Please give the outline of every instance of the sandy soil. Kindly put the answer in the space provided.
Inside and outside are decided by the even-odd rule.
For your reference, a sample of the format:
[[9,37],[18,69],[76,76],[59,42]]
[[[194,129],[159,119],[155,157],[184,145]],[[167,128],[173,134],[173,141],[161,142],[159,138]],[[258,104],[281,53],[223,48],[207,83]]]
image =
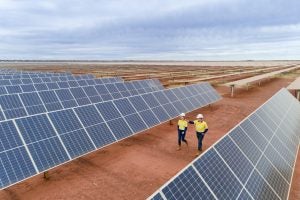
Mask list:
[[[187,138],[190,144],[189,151],[184,145],[181,151],[176,151],[177,143],[176,125],[170,125],[166,123],[112,145],[59,167],[50,171],[50,180],[44,180],[42,174],[13,186],[0,192],[0,199],[6,200],[11,199],[101,199],[124,199],[128,200],[137,199],[145,199],[195,158],[196,148],[196,138],[194,134],[194,130],[191,126],[188,131]],[[221,87],[217,87],[218,92],[223,95],[223,99],[209,107],[202,108],[187,115],[192,120],[197,113],[203,113],[209,126],[209,132],[204,141],[204,150],[213,144],[233,127],[269,98],[281,88],[288,85],[290,81],[289,79],[273,79],[272,81],[264,83],[261,87],[255,87],[248,91],[240,89],[236,91],[234,98],[229,97],[229,88]],[[300,160],[298,155],[297,171],[295,173],[293,186],[290,199],[300,199]]]

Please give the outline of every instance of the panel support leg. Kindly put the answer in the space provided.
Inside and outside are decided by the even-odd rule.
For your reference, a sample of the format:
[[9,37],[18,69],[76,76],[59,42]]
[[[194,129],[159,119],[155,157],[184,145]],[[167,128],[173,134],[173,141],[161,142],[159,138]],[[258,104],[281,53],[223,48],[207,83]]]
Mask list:
[[169,120],[169,125],[173,125],[173,121],[171,120]]
[[43,174],[43,178],[46,180],[48,180],[50,178],[49,171],[45,171]]
[[234,85],[229,86],[231,87],[231,97],[235,96],[234,95]]

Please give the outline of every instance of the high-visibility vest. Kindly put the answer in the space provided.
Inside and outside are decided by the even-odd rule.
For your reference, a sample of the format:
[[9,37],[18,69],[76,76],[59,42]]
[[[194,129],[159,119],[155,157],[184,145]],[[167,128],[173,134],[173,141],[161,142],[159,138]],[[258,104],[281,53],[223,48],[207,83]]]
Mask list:
[[185,129],[187,126],[187,121],[185,120],[181,120],[181,118],[178,122],[179,131],[180,130],[185,130]]
[[204,121],[200,122],[202,121],[195,120],[194,123],[196,131],[197,132],[204,132],[206,128],[207,130],[208,128],[207,123]]

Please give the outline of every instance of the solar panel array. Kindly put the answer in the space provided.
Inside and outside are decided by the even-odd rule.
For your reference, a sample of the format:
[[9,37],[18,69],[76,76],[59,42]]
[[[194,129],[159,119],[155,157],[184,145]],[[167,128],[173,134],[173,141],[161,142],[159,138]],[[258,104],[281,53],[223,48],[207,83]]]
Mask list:
[[[0,140],[0,185],[2,189],[23,180],[110,144],[131,136],[175,117],[182,112],[187,112],[214,102],[221,98],[208,83],[197,84],[184,87],[163,90],[163,86],[156,80],[143,80],[130,82],[106,83],[97,85],[72,87],[61,89],[50,89],[46,91],[24,92],[14,94],[0,95],[0,127],[1,131]],[[100,98],[92,100],[84,87],[94,88]],[[107,92],[103,93],[104,88]]]
[[[87,86],[83,85],[73,85],[69,84],[65,86],[60,87],[60,82],[51,82],[59,88],[37,88],[38,91],[32,90],[24,92],[21,86],[19,89],[15,89],[21,85],[15,87],[13,91],[7,90],[12,94],[0,95],[0,120],[8,119],[47,112],[78,106],[91,104],[109,100],[116,99],[143,93],[160,90],[163,86],[158,84],[153,80],[148,80],[125,82],[120,82],[103,84],[101,81],[99,84],[95,83]],[[102,79],[93,79],[97,81]],[[76,84],[76,81],[71,82]]]
[[300,104],[286,89],[282,89],[252,114],[240,123],[221,139],[217,143],[185,168],[163,186],[149,198],[154,200],[189,199],[269,199],[288,199],[289,190],[291,183],[299,146],[300,132]]

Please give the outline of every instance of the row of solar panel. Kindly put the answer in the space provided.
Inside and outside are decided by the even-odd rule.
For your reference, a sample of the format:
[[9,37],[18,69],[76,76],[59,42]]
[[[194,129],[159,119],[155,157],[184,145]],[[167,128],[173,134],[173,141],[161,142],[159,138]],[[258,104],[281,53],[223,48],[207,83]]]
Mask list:
[[238,125],[210,149],[197,159],[165,185],[156,193],[151,197],[153,200],[164,199],[240,199],[287,199],[298,148],[300,136],[299,132],[300,128],[300,104],[286,89],[282,89],[265,104]]
[[[25,78],[30,78],[47,77],[64,76],[68,76],[73,75],[70,73],[53,73],[33,72],[32,73],[24,72],[17,71],[8,73],[9,72],[1,72],[0,70],[0,79],[8,79]],[[87,74],[86,76],[92,76]]]
[[124,82],[122,81],[124,80],[118,77],[104,78],[95,79],[94,77],[89,77],[82,75],[78,76],[60,76],[54,77],[34,78],[27,78],[19,79],[21,78],[11,79],[1,79],[0,82],[0,86],[14,86],[24,84],[28,84],[47,83],[51,82],[68,81],[73,81],[78,80],[76,81],[84,80],[88,81],[89,80],[94,80],[95,82],[102,83],[102,84],[105,83]]
[[[82,80],[64,81],[52,82],[33,84],[25,84],[10,86],[0,86],[0,95],[9,94],[13,94],[29,92],[42,91],[49,90],[62,89],[75,87],[79,87],[90,86],[108,84],[106,85],[118,83],[121,83],[117,85],[122,88],[122,92],[127,90],[125,85],[131,85],[136,86],[139,90],[144,85],[140,86],[140,81],[120,82],[117,81],[117,79],[114,83],[112,79],[110,83],[104,83],[103,80],[99,79],[92,79],[88,80]],[[147,80],[147,82],[142,84],[147,84],[146,87],[158,87],[162,89],[165,88],[160,84],[153,80]]]
[[134,95],[147,93],[150,92],[160,90],[160,87],[156,87],[154,81],[150,80],[142,80],[138,81],[110,84],[105,84],[81,87],[75,87],[62,89],[43,91],[32,92],[16,94],[0,95],[0,120],[11,119],[31,115],[58,110],[65,108],[69,108],[79,106],[106,101],[108,100],[117,99]]
[[177,116],[182,112],[187,112],[197,108],[214,102],[220,98],[220,97],[208,83],[194,85],[161,91],[114,100],[96,104],[58,111],[0,122],[0,131],[5,134],[0,134],[0,181],[1,189],[22,180],[80,156],[132,135],[146,129]]

